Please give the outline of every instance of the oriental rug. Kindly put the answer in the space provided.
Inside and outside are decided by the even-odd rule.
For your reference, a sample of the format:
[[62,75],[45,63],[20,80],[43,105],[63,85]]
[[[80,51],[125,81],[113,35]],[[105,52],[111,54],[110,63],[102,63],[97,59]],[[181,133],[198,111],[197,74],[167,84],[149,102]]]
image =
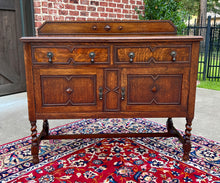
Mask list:
[[[122,138],[100,139],[85,139],[63,140],[46,140],[41,142],[40,147],[40,164],[32,165],[31,159],[32,159],[30,150],[31,146],[31,136],[6,144],[0,146],[0,182],[15,182],[20,183],[26,182],[33,183],[37,182],[44,183],[56,182],[63,183],[68,183],[72,182],[79,183],[89,182],[102,183],[133,183],[137,182],[144,183],[179,183],[183,182],[216,183],[220,183],[220,143],[200,137],[192,135],[192,149],[190,155],[190,160],[186,162],[182,162],[182,145],[177,138]],[[166,131],[166,127],[155,122],[140,118],[132,119],[84,119],[52,129],[49,133],[58,134],[84,133],[88,134],[93,133],[115,133],[162,132]]]

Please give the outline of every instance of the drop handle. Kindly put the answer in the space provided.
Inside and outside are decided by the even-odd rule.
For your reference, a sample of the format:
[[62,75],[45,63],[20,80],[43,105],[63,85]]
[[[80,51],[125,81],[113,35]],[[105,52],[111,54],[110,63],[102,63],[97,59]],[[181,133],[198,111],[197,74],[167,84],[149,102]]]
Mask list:
[[170,54],[172,57],[172,61],[175,62],[176,60],[176,55],[177,55],[176,51],[172,51]]
[[121,100],[124,100],[125,98],[125,88],[123,86],[121,89]]
[[99,89],[99,100],[102,100],[103,98],[103,88],[101,86]]
[[89,55],[90,59],[91,58],[90,62],[91,60],[91,63],[94,63],[95,53],[94,52],[90,52]]
[[128,55],[130,59],[129,62],[132,63],[133,61],[134,56],[135,58],[135,53],[134,52],[130,52]]
[[51,63],[52,63],[53,52],[52,54],[52,52],[48,52],[47,55],[48,59],[49,58],[48,62]]

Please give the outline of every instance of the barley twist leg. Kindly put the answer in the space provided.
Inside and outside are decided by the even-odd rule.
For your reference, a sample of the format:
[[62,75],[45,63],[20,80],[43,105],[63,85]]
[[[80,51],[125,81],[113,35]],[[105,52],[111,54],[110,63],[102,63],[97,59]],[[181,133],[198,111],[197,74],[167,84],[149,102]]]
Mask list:
[[42,138],[43,138],[49,135],[49,127],[48,120],[47,119],[43,121],[43,127],[42,134]]
[[37,130],[36,121],[32,121],[30,122],[31,124],[31,129],[32,135],[31,133],[32,139],[31,153],[33,157],[33,163],[35,164],[39,163],[39,156],[38,158],[39,151],[39,145],[37,135]]
[[186,122],[185,137],[183,147],[184,152],[183,156],[183,160],[185,161],[189,160],[189,154],[191,150],[191,139],[190,141],[192,126],[191,128],[192,124],[192,119],[186,118]]

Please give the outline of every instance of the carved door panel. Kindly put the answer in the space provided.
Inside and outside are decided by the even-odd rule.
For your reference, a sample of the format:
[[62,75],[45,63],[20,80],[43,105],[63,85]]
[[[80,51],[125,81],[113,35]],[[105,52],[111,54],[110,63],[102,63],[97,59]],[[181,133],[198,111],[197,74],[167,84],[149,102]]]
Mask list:
[[35,86],[36,108],[37,112],[73,112],[102,111],[102,100],[99,99],[99,88],[102,87],[103,79],[102,81],[103,75],[103,71],[94,69],[55,69],[51,70],[47,69],[35,70]]
[[120,111],[120,70],[116,68],[109,68],[104,70],[104,90],[103,88],[104,94],[104,111],[113,112]]
[[168,111],[172,110],[177,111],[186,111],[187,109],[188,87],[188,83],[189,69],[184,69],[168,68],[170,69],[162,68],[157,69],[153,68],[147,69],[123,69],[122,74],[122,87],[125,87],[125,91],[126,95],[125,99],[122,103],[122,111]]

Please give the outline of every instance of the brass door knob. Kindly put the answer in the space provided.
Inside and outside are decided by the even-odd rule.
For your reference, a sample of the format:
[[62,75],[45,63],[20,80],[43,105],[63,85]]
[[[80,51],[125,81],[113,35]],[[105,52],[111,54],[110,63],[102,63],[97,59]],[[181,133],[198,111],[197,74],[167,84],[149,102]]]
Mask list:
[[157,89],[155,85],[151,90],[153,92],[157,92]]
[[70,95],[73,91],[71,88],[67,88],[66,91],[66,93]]

